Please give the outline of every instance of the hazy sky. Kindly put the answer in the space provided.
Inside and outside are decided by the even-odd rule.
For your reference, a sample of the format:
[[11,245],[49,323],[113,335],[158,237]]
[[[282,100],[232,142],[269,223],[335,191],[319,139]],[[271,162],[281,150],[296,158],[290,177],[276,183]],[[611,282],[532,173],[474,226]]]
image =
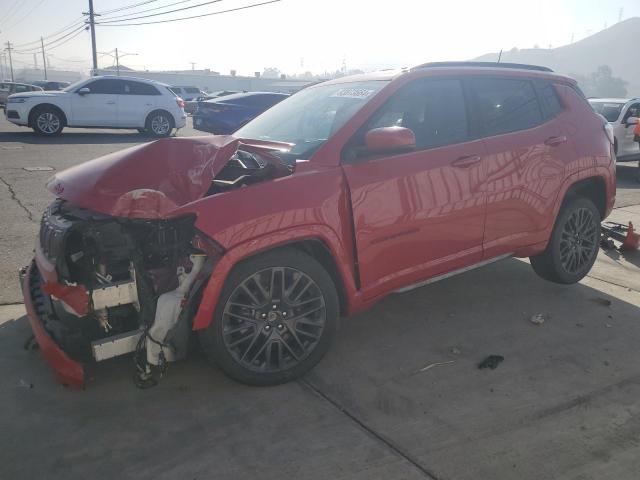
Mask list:
[[[570,43],[573,34],[577,40],[617,22],[620,10],[624,8],[623,19],[640,15],[640,0],[452,0],[446,1],[412,0],[284,0],[276,3],[246,10],[179,22],[140,26],[116,27],[97,26],[97,51],[107,52],[117,47],[123,52],[138,53],[121,60],[122,64],[151,69],[188,69],[194,61],[197,68],[208,68],[225,73],[234,68],[241,74],[251,74],[273,65],[288,73],[298,73],[309,70],[317,73],[339,69],[345,60],[347,68],[370,69],[413,65],[427,61],[467,59],[501,49],[559,46]],[[11,41],[18,46],[55,33],[77,20],[88,7],[88,0],[0,0],[0,42]],[[78,36],[49,51],[51,65],[86,70],[90,65],[90,37],[88,32],[79,32]],[[172,14],[137,20],[141,22],[208,13],[260,2],[265,0],[223,0],[216,3]],[[94,0],[95,11],[102,12],[138,3],[144,0]],[[170,4],[178,0],[155,0],[141,6],[100,17],[104,19]],[[14,66],[33,65],[33,54],[16,54]],[[172,9],[203,3],[207,0],[190,0],[166,9]],[[101,67],[111,65],[114,60],[104,55],[99,61]],[[29,44],[20,48],[24,51],[37,45]],[[159,9],[139,15],[155,14],[163,10]]]

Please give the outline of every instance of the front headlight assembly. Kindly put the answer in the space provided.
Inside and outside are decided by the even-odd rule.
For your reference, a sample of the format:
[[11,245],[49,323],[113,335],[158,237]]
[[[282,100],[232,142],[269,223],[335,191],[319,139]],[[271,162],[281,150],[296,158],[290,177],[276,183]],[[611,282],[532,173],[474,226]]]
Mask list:
[[21,103],[25,103],[27,99],[26,97],[19,97],[13,98],[9,97],[7,100],[7,104],[9,104],[14,103],[12,104]]

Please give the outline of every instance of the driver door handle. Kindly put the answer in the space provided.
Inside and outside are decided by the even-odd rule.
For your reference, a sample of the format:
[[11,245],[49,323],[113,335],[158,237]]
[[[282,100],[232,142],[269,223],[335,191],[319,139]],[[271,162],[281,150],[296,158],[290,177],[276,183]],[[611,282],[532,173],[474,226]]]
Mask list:
[[479,155],[466,155],[459,158],[453,161],[451,165],[457,168],[468,168],[480,162],[482,157]]
[[544,143],[548,146],[550,146],[554,147],[566,142],[568,137],[564,136],[553,136],[548,138],[547,138]]

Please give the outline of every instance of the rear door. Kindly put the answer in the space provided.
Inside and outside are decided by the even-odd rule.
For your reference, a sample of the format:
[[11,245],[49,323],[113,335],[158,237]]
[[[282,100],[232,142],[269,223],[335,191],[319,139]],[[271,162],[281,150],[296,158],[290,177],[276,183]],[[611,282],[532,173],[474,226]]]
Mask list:
[[416,135],[416,150],[408,153],[389,154],[348,160],[343,166],[350,190],[361,281],[367,297],[374,297],[386,291],[418,282],[425,278],[444,273],[481,261],[484,215],[483,141],[472,139],[462,82],[456,78],[437,79],[418,79],[400,89],[368,122],[353,142],[356,148],[362,144],[365,132],[377,127],[399,126],[411,129]]
[[618,151],[618,156],[635,155],[640,154],[640,150],[637,142],[634,141],[634,129],[635,125],[627,125],[627,120],[631,117],[640,117],[640,102],[637,102],[630,105],[627,110],[623,112],[622,120],[621,121],[622,129],[624,133],[619,140]]
[[[86,126],[105,127],[118,125],[118,105],[120,97],[123,92],[123,81],[116,79],[99,79],[77,88],[75,92],[71,94],[72,118],[72,126]],[[77,93],[79,89],[84,87],[89,88],[90,93],[84,94]]]
[[512,253],[519,248],[545,239],[539,237],[552,220],[553,205],[565,174],[565,162],[575,158],[575,153],[562,126],[562,111],[553,84],[543,82],[537,86],[533,80],[512,77],[478,77],[469,80],[487,153],[485,169],[487,196],[486,220],[483,246],[485,258]]
[[139,128],[144,127],[146,116],[156,107],[161,94],[155,86],[140,82],[126,80],[124,83],[124,93],[120,97],[119,101],[118,118],[119,126]]

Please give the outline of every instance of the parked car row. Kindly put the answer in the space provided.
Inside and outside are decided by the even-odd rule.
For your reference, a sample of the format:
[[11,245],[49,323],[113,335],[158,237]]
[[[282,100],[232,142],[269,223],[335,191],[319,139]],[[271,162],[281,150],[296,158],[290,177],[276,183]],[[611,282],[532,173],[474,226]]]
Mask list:
[[29,84],[12,82],[0,82],[0,108],[4,108],[6,104],[8,97],[13,94],[20,93],[30,92],[35,91],[41,91],[44,89],[39,86]]
[[[43,215],[34,261],[22,271],[25,306],[36,339],[62,382],[80,388],[84,382],[84,363],[135,352],[138,386],[153,385],[169,362],[188,355],[191,332],[196,331],[206,356],[232,378],[255,386],[284,383],[302,375],[320,362],[336,334],[340,317],[360,312],[393,292],[404,291],[510,257],[529,257],[534,271],[544,279],[561,284],[575,284],[589,272],[598,254],[601,220],[610,214],[616,197],[613,127],[592,109],[574,80],[541,67],[500,63],[453,62],[421,65],[414,68],[345,77],[312,86],[291,96],[261,93],[232,95],[203,103],[197,111],[212,112],[211,129],[231,131],[259,110],[277,104],[230,135],[168,139],[137,146],[77,165],[52,177],[46,186],[57,198]],[[70,114],[89,97],[114,98],[102,92],[107,85],[125,108],[135,88],[176,103],[168,88],[152,82],[135,86],[132,79],[93,79],[60,93]],[[22,96],[32,109],[48,92]],[[165,116],[184,110],[165,106]],[[226,113],[235,123],[215,118]]]
[[200,96],[192,100],[185,100],[185,111],[189,114],[193,114],[197,109],[199,102],[216,99],[217,98],[233,94],[240,93],[239,91],[224,90],[215,92]]

